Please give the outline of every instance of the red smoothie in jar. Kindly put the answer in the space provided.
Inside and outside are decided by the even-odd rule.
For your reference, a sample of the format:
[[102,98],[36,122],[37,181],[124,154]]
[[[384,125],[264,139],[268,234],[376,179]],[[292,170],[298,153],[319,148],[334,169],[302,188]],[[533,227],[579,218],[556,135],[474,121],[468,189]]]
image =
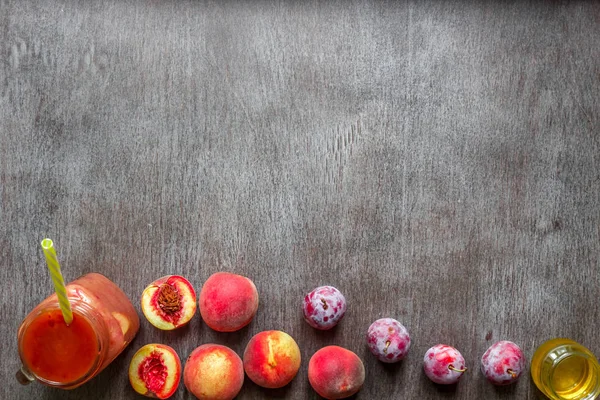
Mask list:
[[30,312],[21,325],[18,332],[19,352],[23,364],[22,373],[29,379],[34,379],[51,386],[67,389],[75,388],[92,378],[109,364],[133,339],[139,328],[139,318],[131,302],[118,286],[102,275],[95,273],[90,273],[66,285],[67,295],[73,311],[73,321],[68,327],[64,322],[56,294],[51,295]]
[[35,318],[24,333],[22,354],[32,372],[36,375],[52,382],[73,382],[83,376],[94,367],[95,361],[99,354],[99,343],[93,326],[82,314],[74,313],[72,323],[66,326],[61,310],[56,310],[45,311]]

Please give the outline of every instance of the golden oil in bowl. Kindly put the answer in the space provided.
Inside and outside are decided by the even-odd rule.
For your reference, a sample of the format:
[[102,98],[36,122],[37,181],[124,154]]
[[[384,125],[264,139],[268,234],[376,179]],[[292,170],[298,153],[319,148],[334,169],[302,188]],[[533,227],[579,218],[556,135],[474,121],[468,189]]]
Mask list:
[[594,355],[585,347],[569,339],[557,338],[545,342],[537,348],[531,362],[531,373],[533,381],[540,391],[549,398],[555,400],[593,400],[600,394],[600,365]]

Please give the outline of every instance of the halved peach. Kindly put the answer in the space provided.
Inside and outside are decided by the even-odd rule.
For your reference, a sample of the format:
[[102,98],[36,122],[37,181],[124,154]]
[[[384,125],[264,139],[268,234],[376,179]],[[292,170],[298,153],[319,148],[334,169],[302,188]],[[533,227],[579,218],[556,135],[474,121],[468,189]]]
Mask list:
[[177,390],[181,376],[181,362],[175,350],[169,346],[161,344],[147,344],[138,350],[134,355],[131,361],[129,369],[129,379],[132,386],[136,392],[149,397],[155,397],[161,399],[167,399]]
[[152,325],[162,330],[172,330],[187,324],[196,312],[196,294],[190,282],[181,276],[175,275],[170,275],[161,278],[153,282],[144,290],[141,300],[141,306],[143,314]]

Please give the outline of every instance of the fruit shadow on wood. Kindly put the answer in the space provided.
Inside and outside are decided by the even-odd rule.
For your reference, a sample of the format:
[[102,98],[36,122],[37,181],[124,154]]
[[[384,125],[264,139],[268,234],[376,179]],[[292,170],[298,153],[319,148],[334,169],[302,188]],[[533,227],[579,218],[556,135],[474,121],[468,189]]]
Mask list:
[[264,388],[256,384],[246,376],[244,382],[244,384],[240,393],[246,393],[255,395],[257,398],[266,399],[280,399],[289,398],[294,391],[294,382],[296,382],[296,378],[289,383],[285,386],[281,388],[273,389]]
[[457,389],[460,384],[460,381],[454,384],[446,385],[434,383],[421,371],[420,373],[421,387],[428,388],[428,393],[435,393],[437,397],[453,397],[456,395]]

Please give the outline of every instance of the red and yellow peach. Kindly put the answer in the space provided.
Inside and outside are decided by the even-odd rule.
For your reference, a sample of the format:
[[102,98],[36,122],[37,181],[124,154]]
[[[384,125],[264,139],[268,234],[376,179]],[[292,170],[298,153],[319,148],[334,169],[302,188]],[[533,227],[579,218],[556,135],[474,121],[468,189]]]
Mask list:
[[299,347],[292,337],[286,333],[281,331],[272,330],[258,333],[250,340],[245,350],[243,357],[244,370],[250,379],[258,385],[267,388],[279,388],[288,384],[296,375],[299,369],[301,361],[301,356]]
[[360,390],[365,380],[365,371],[364,366],[361,360],[356,354],[351,351],[338,346],[327,346],[317,351],[309,361],[308,372],[309,381],[314,390],[321,396],[327,399],[341,399],[351,396]]
[[244,371],[242,361],[238,355],[231,349],[225,346],[214,344],[206,344],[198,347],[191,353],[186,362],[184,369],[184,384],[189,391],[200,400],[230,400],[236,397],[242,387],[244,379]]
[[219,272],[210,276],[204,284],[200,293],[199,307],[202,318],[209,327],[220,332],[232,332],[240,329],[250,323],[257,311],[259,302],[257,289],[251,280],[243,276],[235,274],[223,272]]

